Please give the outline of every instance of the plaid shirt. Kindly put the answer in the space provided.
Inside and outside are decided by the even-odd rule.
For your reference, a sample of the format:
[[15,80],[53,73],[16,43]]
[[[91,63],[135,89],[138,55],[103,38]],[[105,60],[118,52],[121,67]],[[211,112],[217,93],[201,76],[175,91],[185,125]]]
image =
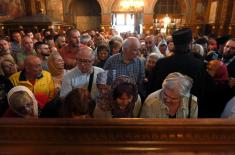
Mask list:
[[104,70],[108,70],[108,78],[107,83],[110,84],[115,80],[115,78],[121,75],[125,75],[128,76],[137,84],[138,88],[141,88],[141,86],[143,83],[143,81],[145,76],[144,63],[139,58],[135,58],[131,63],[127,64],[124,62],[122,53],[118,53],[110,57],[106,62],[104,66]]

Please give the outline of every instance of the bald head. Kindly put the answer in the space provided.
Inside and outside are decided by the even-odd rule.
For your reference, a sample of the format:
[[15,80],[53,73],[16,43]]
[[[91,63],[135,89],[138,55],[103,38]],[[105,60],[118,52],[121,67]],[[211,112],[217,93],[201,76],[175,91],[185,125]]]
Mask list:
[[134,45],[136,46],[140,46],[140,41],[135,37],[128,37],[128,38],[124,40],[123,45],[123,49],[126,49]]
[[93,50],[89,47],[88,46],[84,46],[80,48],[78,52],[78,57],[81,56],[85,56],[91,58],[95,57]]
[[145,43],[148,50],[152,49],[155,45],[155,39],[153,35],[149,35],[151,36],[146,36],[145,39]]
[[41,61],[39,57],[32,55],[30,55],[26,57],[24,61],[24,65],[27,66],[25,65],[30,65],[34,63],[36,61]]
[[128,37],[125,41],[124,39],[123,45],[123,49],[124,61],[128,62],[127,63],[134,60],[137,57],[138,51],[140,48],[141,47],[140,42],[137,38],[133,37]]
[[24,62],[24,66],[26,75],[26,78],[33,79],[35,79],[41,75],[42,69],[42,63],[39,57],[31,55],[29,56],[27,56]]

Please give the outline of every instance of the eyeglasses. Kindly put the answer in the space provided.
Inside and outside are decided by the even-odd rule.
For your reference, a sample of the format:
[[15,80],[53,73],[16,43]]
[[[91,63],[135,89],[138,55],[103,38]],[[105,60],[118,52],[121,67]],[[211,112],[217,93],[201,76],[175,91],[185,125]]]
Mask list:
[[170,96],[169,93],[168,95],[164,89],[162,92],[164,98],[170,99],[171,101],[175,102],[180,100],[180,97],[179,96],[177,97]]

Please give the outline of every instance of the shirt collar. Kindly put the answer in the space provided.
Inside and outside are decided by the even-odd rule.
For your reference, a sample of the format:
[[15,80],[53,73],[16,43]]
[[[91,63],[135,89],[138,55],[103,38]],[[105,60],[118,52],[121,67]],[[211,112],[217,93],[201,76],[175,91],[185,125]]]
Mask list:
[[[20,72],[19,81],[27,81],[25,74],[25,70],[23,70]],[[37,79],[41,79],[43,76],[43,74],[40,74],[37,78]]]
[[[124,61],[124,56],[122,52],[120,54],[120,59],[122,63],[126,64]],[[135,58],[135,59],[129,62],[128,64],[135,63],[137,58]]]

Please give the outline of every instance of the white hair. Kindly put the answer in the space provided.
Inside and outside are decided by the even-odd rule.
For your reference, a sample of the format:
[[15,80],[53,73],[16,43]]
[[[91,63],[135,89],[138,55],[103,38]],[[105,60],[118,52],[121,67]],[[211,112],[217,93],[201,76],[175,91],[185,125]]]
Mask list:
[[177,92],[182,96],[186,96],[189,97],[190,95],[190,91],[192,87],[193,81],[193,79],[186,75],[184,75],[178,72],[174,72],[169,74],[168,75],[165,79],[162,84],[162,88],[165,89],[169,89],[173,90]]
[[87,33],[85,33],[81,35],[80,37],[80,41],[83,45],[84,44],[90,41],[91,40],[91,36]]

